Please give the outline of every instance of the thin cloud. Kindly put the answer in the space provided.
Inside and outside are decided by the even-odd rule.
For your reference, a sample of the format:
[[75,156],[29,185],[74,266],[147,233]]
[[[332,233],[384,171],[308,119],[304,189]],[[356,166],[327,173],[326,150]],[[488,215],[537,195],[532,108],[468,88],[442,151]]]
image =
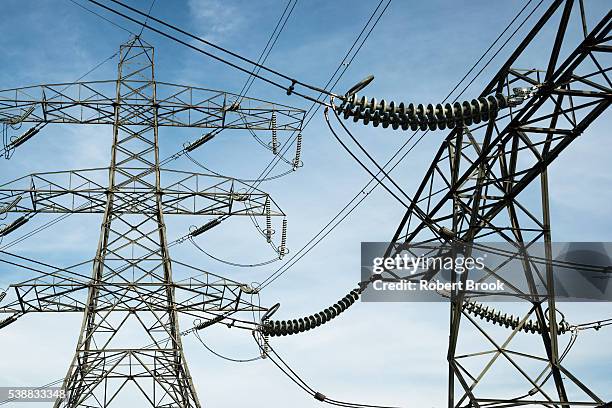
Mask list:
[[194,23],[198,36],[206,40],[217,43],[221,42],[234,32],[243,20],[237,8],[227,4],[227,2],[216,0],[189,0],[188,5],[191,17]]

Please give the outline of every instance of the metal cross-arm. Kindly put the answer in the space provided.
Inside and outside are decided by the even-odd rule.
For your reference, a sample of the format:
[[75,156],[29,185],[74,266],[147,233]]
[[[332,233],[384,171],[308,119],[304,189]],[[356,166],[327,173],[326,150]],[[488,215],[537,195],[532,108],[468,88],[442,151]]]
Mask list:
[[[114,187],[112,191],[102,184],[108,176],[109,168],[86,169],[32,174],[0,185],[0,213],[18,213],[23,215],[37,213],[103,213],[107,200],[107,195],[112,192],[118,210],[125,214],[154,214],[157,210],[155,200],[155,186],[140,185],[130,189],[130,178]],[[213,175],[162,169],[161,173],[164,184],[158,193],[162,198],[163,211],[165,214],[190,215],[228,216],[233,215],[266,216],[276,217],[285,215],[268,194],[238,180]],[[152,169],[133,169],[138,174],[152,173]],[[266,202],[270,203],[268,212]]]
[[[156,82],[157,98],[155,107],[157,126],[166,126],[215,129],[219,128],[232,129],[269,130],[288,131],[300,131],[305,112],[304,110],[229,93],[196,87]],[[114,125],[117,80],[72,83],[36,85],[28,87],[0,90],[0,123],[12,124],[25,123],[36,124],[45,123]],[[123,96],[119,103],[131,113],[121,118],[121,125],[151,125],[153,121],[153,110],[143,91],[150,86],[151,82],[136,80],[125,80],[121,83],[131,89],[130,93]],[[270,120],[273,111],[276,117],[276,123]]]
[[[455,129],[444,141],[421,184],[414,199],[414,203],[427,200],[428,216],[441,224],[455,222],[456,226],[448,225],[456,236],[468,241],[477,238],[482,234],[498,233],[504,230],[511,233],[512,229],[492,225],[491,221],[506,207],[571,143],[594,121],[604,113],[612,102],[612,84],[607,75],[608,68],[604,68],[598,63],[597,54],[601,57],[610,52],[610,32],[612,28],[612,12],[609,12],[591,32],[557,68],[549,73],[543,83],[538,83],[537,76],[541,73],[536,70],[523,71],[507,68],[506,77],[497,76],[497,82],[492,82],[483,92],[483,96],[506,86],[519,85],[528,86],[537,84],[539,89],[523,108],[514,114],[506,126],[500,129],[501,120],[477,127],[486,133],[483,141],[476,140],[470,131],[464,134],[464,129]],[[409,228],[412,211],[410,207],[398,228],[393,241],[412,241],[422,231],[431,227],[422,221]],[[430,233],[437,238],[446,238],[440,230],[434,230]],[[466,161],[465,168],[454,167],[453,156],[458,163]],[[454,174],[449,177],[444,176],[446,164]],[[589,70],[585,70],[590,57],[596,62]],[[448,208],[459,209],[459,213],[447,212]],[[449,202],[455,202],[457,206],[447,207]],[[439,182],[431,179],[439,177]]]
[[[101,284],[91,281],[92,260],[74,268],[41,270],[39,265],[25,268],[36,272],[39,276],[10,286],[15,295],[15,300],[0,308],[0,314],[22,314],[34,312],[83,312],[87,304],[87,294],[94,286],[100,295],[99,308],[104,311],[106,301],[110,310],[152,310],[151,304],[164,308],[163,302],[155,302],[155,296],[163,297],[166,286],[157,283],[136,285],[120,279],[116,282]],[[102,182],[108,174],[109,168],[90,169],[41,173],[37,173],[17,179],[0,186],[0,214],[16,213],[22,216],[0,229],[0,234],[17,222],[38,213],[103,213],[110,191]],[[285,215],[268,194],[239,181],[218,176],[173,170],[161,170],[165,183],[159,192],[164,214],[196,215],[224,217],[234,215],[271,218]],[[176,312],[202,317],[211,312],[235,314],[242,311],[257,312],[266,310],[247,301],[242,292],[253,293],[253,289],[247,285],[223,278],[174,260],[179,267],[200,272],[197,278],[190,277],[188,282],[176,282],[170,285],[177,295]],[[131,177],[113,187],[112,193],[117,211],[123,214],[156,214],[155,185],[148,188],[144,182],[130,190]],[[139,262],[123,258],[124,266],[115,268],[114,275],[119,277]],[[140,181],[151,169],[132,169]],[[122,299],[117,307],[117,292],[129,291],[130,299]],[[143,262],[158,254],[150,252],[140,257]],[[22,260],[15,266],[25,267]]]
[[[151,312],[162,312],[167,309],[161,300],[168,288],[174,290],[176,295],[175,305],[177,312],[196,318],[210,319],[221,315],[233,315],[245,312],[266,312],[267,308],[251,302],[251,296],[257,289],[243,283],[214,274],[180,261],[174,260],[175,268],[179,271],[189,272],[189,277],[170,284],[162,285],[157,282],[142,282],[137,285],[121,279],[121,274],[134,267],[134,263],[126,260],[125,264],[115,271],[118,278],[115,282],[95,283],[88,274],[95,260],[89,260],[67,268],[58,268],[19,256],[2,253],[3,263],[11,264],[38,273],[36,277],[10,285],[7,297],[14,298],[0,307],[0,316],[20,316],[30,313],[84,312],[88,303],[87,297],[89,290],[95,287],[99,294],[98,311]],[[246,316],[246,320],[230,319],[238,327],[252,328],[258,323],[252,322]]]

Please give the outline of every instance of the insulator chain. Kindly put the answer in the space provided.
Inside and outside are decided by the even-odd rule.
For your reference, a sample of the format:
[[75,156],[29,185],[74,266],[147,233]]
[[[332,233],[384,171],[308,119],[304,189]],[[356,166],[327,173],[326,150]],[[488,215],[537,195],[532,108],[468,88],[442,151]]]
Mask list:
[[[10,152],[23,144],[39,133],[47,124],[46,122],[42,122],[37,124],[18,137],[12,137],[8,144],[6,142],[4,148],[5,152],[5,156],[8,160],[10,157]],[[6,126],[4,126],[3,133],[6,133]],[[3,134],[3,138],[7,137]]]
[[[517,316],[501,312],[492,307],[487,306],[472,300],[466,300],[463,309],[466,312],[487,321],[508,328],[515,329],[520,326],[521,319]],[[521,330],[527,333],[536,333],[541,334],[542,330],[538,321],[528,320],[522,325]],[[567,321],[563,320],[557,324],[557,333],[562,334],[569,332],[572,328]],[[551,327],[547,326],[543,331],[549,331]]]
[[20,316],[20,314],[15,314],[11,316],[2,320],[0,320],[0,329],[1,329],[15,322]]
[[21,196],[17,196],[13,201],[9,203],[5,203],[0,209],[0,215],[7,213],[13,209],[18,205],[22,198]]
[[3,237],[16,230],[25,224],[29,221],[29,217],[27,216],[21,216],[13,221],[13,222],[1,228],[0,229],[0,237]]
[[411,130],[441,130],[472,125],[472,123],[479,123],[496,117],[498,111],[509,106],[506,97],[501,94],[497,94],[468,101],[433,105],[415,104],[411,103],[407,105],[402,102],[398,106],[392,100],[389,104],[383,99],[378,104],[375,97],[369,100],[364,96],[359,99],[357,95],[353,95],[349,100],[336,108],[338,113],[343,113],[345,120],[352,116],[355,122],[362,120],[365,125],[371,123],[376,127],[381,124],[385,128],[390,126],[394,129]]
[[525,100],[533,96],[539,87],[535,86],[531,88],[514,88],[514,94],[509,97],[502,94],[497,94],[461,102],[441,104],[422,104],[386,102],[383,98],[379,103],[375,98],[369,99],[365,96],[359,97],[355,94],[344,100],[336,109],[338,114],[343,114],[345,119],[352,117],[354,122],[362,120],[365,125],[371,123],[375,127],[381,125],[385,128],[390,126],[394,129],[410,130],[441,130],[467,126],[496,118],[499,111],[506,108],[519,105]]
[[277,120],[276,113],[277,112],[273,111],[271,117],[272,140],[271,145],[272,151],[274,155],[278,155],[278,148],[279,144],[277,136]]
[[208,327],[220,322],[225,319],[228,316],[223,314],[222,315],[218,315],[213,318],[209,320],[204,321],[195,325],[194,328],[196,330],[201,330]]
[[262,347],[261,358],[263,359],[267,358],[270,349],[269,344],[269,337],[270,337],[269,333],[262,333]]
[[297,136],[296,147],[296,152],[295,157],[292,164],[293,164],[293,170],[295,170],[300,167],[302,166],[301,160],[302,140],[302,135],[300,132]]
[[273,320],[263,319],[260,329],[262,335],[279,336],[292,335],[310,330],[320,326],[328,322],[343,312],[358,300],[363,290],[359,288],[353,290],[343,298],[330,307],[318,313],[302,318],[290,320]]
[[287,234],[287,220],[288,219],[284,218],[282,224],[281,241],[279,249],[279,257],[282,259],[288,252],[288,250],[286,246]]
[[217,226],[223,221],[223,217],[219,217],[219,218],[214,219],[199,227],[194,229],[190,232],[190,237],[195,237],[202,234],[207,231],[208,231],[216,226]]
[[[330,307],[318,313],[302,318],[290,320],[271,320],[265,317],[263,318],[259,329],[267,343],[267,336],[283,336],[296,334],[310,330],[328,322],[349,308],[357,300],[366,287],[365,285],[352,291],[339,301]],[[522,319],[511,314],[504,313],[492,307],[485,306],[473,300],[466,300],[463,306],[465,312],[487,321],[513,330],[518,328]],[[519,330],[529,333],[536,333],[541,334],[542,330],[539,322],[531,320],[526,320]],[[557,324],[557,334],[563,334],[567,333],[572,330],[572,326],[564,319]],[[543,329],[546,331],[550,330],[549,325]]]
[[269,197],[266,197],[266,202],[265,200],[264,208],[266,219],[266,228],[264,232],[268,243],[271,243],[272,239],[272,235],[274,234],[274,230],[272,229],[271,210],[271,206]]
[[193,142],[185,144],[184,147],[185,151],[190,152],[196,149],[206,143],[212,140],[212,139],[218,134],[214,132],[210,132],[202,136],[198,139]]

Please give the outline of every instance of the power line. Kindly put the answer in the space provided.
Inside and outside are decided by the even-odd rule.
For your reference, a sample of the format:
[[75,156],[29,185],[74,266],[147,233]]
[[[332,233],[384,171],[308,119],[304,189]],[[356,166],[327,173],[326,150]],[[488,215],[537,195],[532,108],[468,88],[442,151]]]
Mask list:
[[68,0],[71,2],[81,8],[89,12],[113,25],[118,28],[127,32],[132,35],[136,35],[135,33],[130,30],[111,20],[107,18],[85,6],[81,4],[75,0]]
[[[265,279],[262,283],[261,289],[263,289],[279,278],[320,243],[325,238],[355,210],[368,197],[379,184],[375,184],[369,191],[366,191],[369,185],[376,180],[372,178],[333,218],[317,233],[297,252],[290,258],[278,269]],[[428,132],[426,131],[420,136],[408,150],[405,155],[409,154],[420,142]],[[418,133],[418,131],[413,133],[407,141],[402,145],[401,149],[410,143]],[[400,150],[399,149],[396,153],[383,167],[384,168],[396,157]],[[389,173],[401,162],[399,161],[389,169]],[[346,213],[344,212],[351,207]]]
[[265,346],[260,343],[253,331],[253,336],[261,351],[262,355],[265,355],[280,371],[305,392],[313,397],[317,400],[331,405],[349,408],[393,408],[395,407],[356,403],[337,400],[328,397],[322,393],[315,390],[275,351],[266,341]]
[[259,354],[258,356],[246,359],[241,359],[229,357],[222,354],[216,351],[206,344],[201,337],[197,330],[194,330],[193,332],[198,341],[201,343],[204,348],[214,355],[224,360],[236,363],[244,363],[253,362],[261,359],[262,358]]
[[[254,71],[248,72],[244,68],[213,54],[192,45],[176,37],[129,16],[94,0],[89,1],[105,9],[126,19],[149,29],[186,46],[204,54],[214,59],[227,64],[275,86],[286,90],[313,102],[313,106],[309,109],[309,113],[316,104],[324,104],[320,98],[321,95],[334,95],[330,91],[303,83],[277,71],[273,70],[229,50],[209,42],[173,25],[151,16],[151,20],[187,36],[197,41],[201,42],[241,60],[249,63],[260,69],[262,69],[279,76],[292,82],[291,88],[287,88],[267,78],[264,78]],[[291,89],[295,84],[299,84],[305,87],[319,92],[320,96],[316,99],[306,95],[302,94]],[[351,59],[344,69],[344,73],[373,30],[391,2],[391,0],[389,0],[372,27]],[[146,14],[136,9],[117,0],[110,0],[114,3],[142,16],[146,16]],[[269,166],[261,173],[266,175],[258,178],[266,178],[269,173],[275,168],[276,164]],[[286,148],[282,150],[280,156],[283,156],[293,143],[292,138],[290,144],[285,142]],[[314,115],[314,113],[306,123],[305,127],[310,121]],[[336,80],[336,84],[342,75]],[[364,30],[363,30],[357,40],[359,39]],[[278,163],[274,159],[273,162]]]
[[193,238],[189,237],[188,239],[194,247],[207,256],[217,261],[231,266],[238,267],[247,267],[251,268],[264,266],[280,260],[279,256],[271,259],[264,261],[256,263],[248,264],[238,263],[222,259],[213,255],[205,250],[195,242]]
[[[297,0],[289,0],[283,12],[259,57],[257,63],[265,64],[272,50],[276,44],[290,17],[297,3]],[[245,84],[240,92],[241,97],[238,99],[242,100],[243,96],[248,93],[255,80],[254,75],[249,75]],[[274,152],[275,148],[274,146],[269,146],[262,140],[258,137],[252,129],[248,128],[247,130],[251,133],[252,137],[261,145],[267,149]],[[292,167],[293,171],[294,164],[286,159],[282,153],[277,156],[283,161]],[[260,72],[260,68],[254,67],[253,72],[258,73]],[[293,4],[287,14],[288,7],[293,3]],[[288,171],[287,174],[292,171]]]
[[[388,192],[402,205],[407,208],[410,208],[409,204],[406,203],[393,192],[386,184],[363,163],[339,137],[334,130],[329,121],[328,115],[328,111],[326,108],[325,113],[325,119],[327,124],[330,131],[336,139],[341,145],[344,149],[367,173],[375,180],[378,185],[380,185]],[[382,168],[379,168],[379,175],[381,171],[387,177],[388,177]],[[406,195],[404,191],[400,189],[404,196]],[[393,181],[391,182],[396,185]]]
[[[297,0],[289,0],[286,5],[273,30],[268,39],[257,60],[257,64],[264,64],[267,60],[272,50],[276,44],[286,25],[297,3]],[[260,68],[254,67],[239,93],[237,100],[240,104],[249,91],[256,78],[252,74],[260,72]],[[257,142],[268,150],[274,150],[270,147],[262,141],[252,129],[247,128],[248,131]],[[289,174],[294,170],[292,169],[281,174],[271,177],[265,177],[264,180],[253,180],[253,182],[261,182],[279,178]],[[282,154],[278,157],[293,168],[293,163],[288,160]],[[188,156],[191,161],[195,162],[194,159]],[[197,162],[196,164],[204,168],[206,168]],[[208,169],[207,170],[217,174],[219,174]]]
[[532,2],[534,0],[529,0],[510,22],[485,51],[477,60],[472,66],[460,80],[452,89],[445,98],[445,100],[449,98],[452,94],[461,84],[469,75],[484,58],[488,52],[492,49],[503,36],[520,16],[524,11]]
[[[256,64],[264,64],[269,56],[293,11],[297,3],[297,0],[289,0],[278,21],[265,46],[257,60]],[[256,66],[248,77],[239,94],[242,97],[247,94],[255,78],[251,73],[259,73],[261,69]],[[293,2],[293,5],[287,15],[287,11]]]
[[[145,24],[147,23],[153,8],[156,1],[157,0],[152,0],[151,4],[148,11],[147,16],[145,20]],[[145,26],[143,25],[138,35],[139,38],[142,34]]]
[[[333,89],[337,84],[349,67],[357,54],[361,49],[385,12],[392,1],[388,0],[385,6],[366,35],[361,42],[361,44],[357,49],[350,60],[346,62],[349,56],[379,9],[384,2],[384,0],[380,0],[380,1],[361,31],[336,69],[324,87],[324,89]],[[321,106],[317,106],[318,101],[325,94],[321,93],[317,97],[316,102],[315,100],[304,116],[308,117],[302,129],[302,130],[306,128],[318,111]],[[278,159],[274,158],[266,167],[259,176],[259,178],[266,178],[276,166],[278,163]],[[288,149],[292,147],[295,138],[293,138],[294,133],[281,148],[280,156],[284,155]],[[343,66],[345,67],[330,88],[330,84],[334,81],[334,77]]]
[[[294,90],[296,84],[317,92],[322,92],[327,95],[332,96],[330,92],[324,90],[318,87],[305,83],[257,63],[234,52],[203,39],[178,27],[151,16],[149,18],[154,21],[181,34],[185,35],[194,40],[212,47],[253,66],[258,67],[266,71],[283,79],[290,81],[289,86],[283,85],[273,80],[260,75],[230,61],[187,42],[173,35],[161,30],[101,3],[95,0],[87,0],[90,2],[110,12],[120,16],[127,20],[146,28],[176,42],[245,73],[250,74],[259,79],[276,87],[284,90],[289,94],[294,94],[308,100],[318,103],[323,103],[314,98]],[[116,0],[110,0],[114,3],[142,16],[146,16],[146,14],[128,5]]]
[[293,173],[293,170],[291,169],[279,174],[261,179],[262,178],[254,179],[245,179],[228,176],[213,170],[204,165],[200,162],[191,156],[189,153],[185,152],[184,155],[193,163],[197,166],[217,176],[245,183],[264,182],[274,180],[280,178],[289,174]]
[[[262,283],[261,289],[265,288],[285,273],[325,238],[357,208],[379,184],[376,184],[366,193],[368,186],[377,180],[372,177],[366,184],[322,229],[318,232],[298,251],[292,256],[280,267],[264,280]],[[480,62],[499,40],[499,39],[514,23],[527,7],[523,7],[509,23],[499,36],[494,40],[492,45],[478,59],[476,65]],[[417,129],[402,145],[382,167],[385,169],[391,164],[412,141],[419,131]],[[390,174],[402,161],[420,142],[429,131],[427,129],[416,141],[389,170]],[[468,74],[464,75],[443,101],[443,104],[460,85],[474,68],[474,66],[468,70]],[[461,97],[467,88],[464,88],[461,93],[455,97],[455,100]],[[533,10],[524,20],[521,25],[533,14]],[[499,48],[502,49],[507,45],[507,41]],[[482,69],[471,82],[472,84],[476,77],[482,73]],[[350,207],[351,207],[345,215],[341,215]],[[376,174],[377,178],[381,173],[380,171]],[[529,0],[527,6],[534,0]],[[517,32],[520,26],[513,33]],[[330,226],[329,230],[325,232]]]
[[[536,11],[540,7],[544,0],[540,0],[540,1],[527,16],[513,32],[506,40],[498,50],[496,53],[495,52],[483,67],[482,67],[476,75],[463,89],[460,94],[461,95],[472,85],[476,78],[482,74],[482,73],[501,51],[518,32],[529,19]],[[533,0],[530,0],[520,12],[521,13]],[[515,20],[513,18],[511,25]],[[494,41],[497,42],[499,37]],[[488,52],[491,47],[486,51]]]

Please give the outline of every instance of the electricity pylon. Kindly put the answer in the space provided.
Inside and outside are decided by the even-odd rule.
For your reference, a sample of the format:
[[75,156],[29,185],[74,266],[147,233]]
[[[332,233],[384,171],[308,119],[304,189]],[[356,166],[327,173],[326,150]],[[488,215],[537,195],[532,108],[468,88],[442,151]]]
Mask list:
[[[468,312],[469,295],[460,289],[451,293],[448,359],[449,368],[448,407],[475,406],[510,406],[539,405],[546,406],[603,405],[604,401],[563,364],[552,262],[548,167],[570,144],[576,143],[585,130],[607,110],[612,102],[612,84],[608,75],[612,14],[608,11],[589,31],[580,17],[579,5],[572,1],[554,1],[481,93],[484,97],[517,87],[529,95],[525,105],[479,126],[466,123],[450,132],[438,150],[393,238],[399,249],[405,243],[434,242],[472,243],[486,241],[506,242],[513,249],[504,261],[489,270],[491,277],[499,278],[516,289],[516,296],[529,301],[528,312],[517,319],[518,325],[502,336],[490,321],[508,327],[503,309],[486,314],[486,321],[480,321]],[[531,53],[545,50],[535,40],[543,29],[554,25],[555,34],[552,46],[546,48],[548,59],[542,70],[514,68],[529,63]],[[544,266],[530,261],[528,249],[536,241],[544,242],[548,261]],[[573,44],[568,39],[568,26],[572,17],[578,24],[578,33],[584,29],[583,38]],[[503,263],[512,258],[522,260],[522,270],[513,270]],[[529,341],[518,335],[527,324],[534,328]],[[508,386],[499,388],[500,374],[508,376]]]
[[[258,323],[230,316],[240,312],[260,312],[268,309],[248,302],[249,286],[205,272],[196,267],[171,259],[164,217],[168,214],[216,216],[199,231],[210,228],[231,215],[285,217],[268,195],[236,180],[202,174],[165,170],[159,157],[159,128],[166,126],[209,129],[240,129],[300,132],[305,111],[216,91],[157,82],[154,73],[154,49],[136,36],[120,47],[117,80],[41,86],[0,91],[0,120],[9,125],[33,123],[34,127],[24,135],[27,139],[49,123],[113,125],[110,168],[34,174],[0,186],[3,211],[23,214],[8,227],[22,225],[35,213],[103,213],[103,218],[96,256],[91,262],[64,269],[49,269],[36,278],[13,285],[17,300],[1,308],[1,313],[12,313],[10,320],[31,312],[83,312],[84,316],[75,355],[64,381],[66,397],[57,401],[55,407],[105,407],[114,406],[201,407],[183,352],[178,324],[179,313],[197,317],[205,321],[225,319],[234,326],[254,329]],[[202,272],[197,278],[176,280],[172,268],[178,265],[184,269]],[[16,147],[23,142],[23,136],[12,141],[10,147]],[[93,272],[82,271],[93,266]]]
[[[377,126],[417,130],[452,129],[437,151],[384,255],[392,257],[420,245],[458,245],[467,257],[479,242],[506,243],[506,256],[488,268],[485,281],[500,280],[509,288],[507,295],[527,301],[528,312],[519,316],[473,302],[487,297],[464,289],[468,274],[451,274],[452,283],[462,282],[463,286],[447,294],[451,304],[448,355],[448,407],[501,407],[533,405],[563,407],[576,405],[603,406],[604,401],[564,365],[559,336],[568,332],[566,322],[559,318],[555,292],[549,195],[548,166],[606,112],[612,102],[612,82],[609,76],[611,43],[612,11],[598,16],[593,27],[587,28],[585,1],[555,0],[548,7],[475,100],[435,105],[397,103],[352,95],[335,108],[346,118]],[[388,271],[375,279],[435,280],[439,277],[439,269],[431,268],[418,276],[400,276]],[[529,250],[536,241],[544,245],[544,264],[533,261]],[[542,69],[532,68],[538,59]]]

